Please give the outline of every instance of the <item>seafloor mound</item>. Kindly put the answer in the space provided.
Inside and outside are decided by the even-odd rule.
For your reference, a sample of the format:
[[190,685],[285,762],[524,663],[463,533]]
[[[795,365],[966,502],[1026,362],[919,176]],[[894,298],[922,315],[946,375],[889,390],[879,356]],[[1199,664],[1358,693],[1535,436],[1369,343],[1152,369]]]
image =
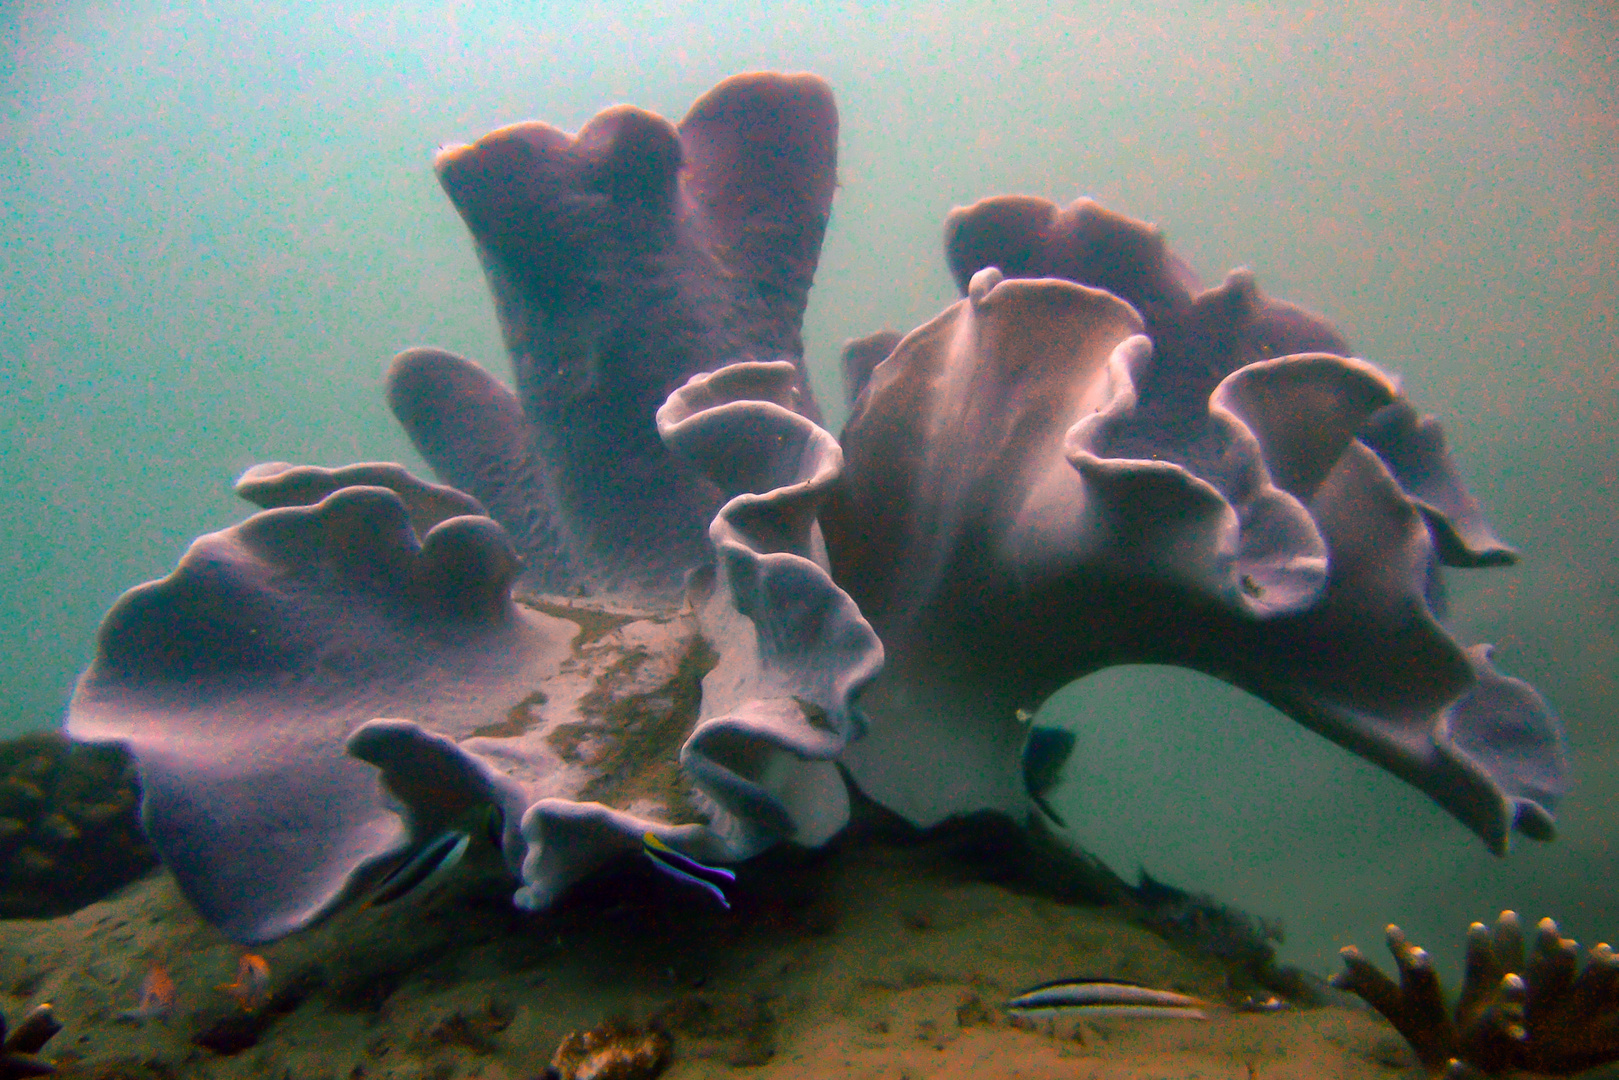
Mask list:
[[[1012,840],[1007,823],[984,817],[923,834],[886,820],[865,824],[816,853],[781,848],[741,867],[728,912],[634,858],[613,866],[547,912],[520,912],[507,904],[499,858],[483,843],[439,889],[383,907],[352,911],[263,949],[272,978],[266,1003],[249,1015],[217,988],[233,976],[241,951],[190,911],[166,874],[151,875],[107,900],[53,921],[0,921],[0,1005],[12,1016],[47,998],[67,1026],[54,1055],[66,1080],[214,1080],[289,1076],[307,1080],[536,1080],[570,1034],[602,1027],[663,1031],[670,1041],[667,1078],[959,1077],[1114,1078],[1190,1076],[1384,1080],[1416,1059],[1373,1012],[1337,1007],[1250,1012],[1235,1008],[1253,997],[1250,970],[1170,945],[1119,908],[1082,902],[1091,875],[1078,868],[1055,896],[1044,854]],[[1135,981],[1223,1003],[1206,1022],[1073,1020],[1019,1030],[1007,1021],[999,1004],[1026,986],[1074,974]],[[155,966],[171,974],[175,994],[168,1009],[143,1020],[125,1019]]]

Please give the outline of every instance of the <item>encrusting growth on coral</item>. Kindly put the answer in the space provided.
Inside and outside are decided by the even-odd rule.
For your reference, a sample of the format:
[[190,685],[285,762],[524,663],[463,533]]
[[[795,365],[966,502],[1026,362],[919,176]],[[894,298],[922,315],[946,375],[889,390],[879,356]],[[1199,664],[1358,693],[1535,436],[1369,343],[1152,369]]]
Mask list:
[[660,1031],[642,1029],[628,1023],[611,1020],[587,1031],[570,1033],[561,1043],[544,1075],[544,1080],[648,1080],[660,1074],[668,1062],[671,1046],[670,1038]]
[[1387,977],[1351,945],[1341,951],[1347,969],[1333,978],[1333,985],[1357,994],[1384,1015],[1410,1044],[1430,1077],[1461,1078],[1501,1074],[1514,1070],[1562,1077],[1619,1059],[1619,956],[1604,942],[1590,949],[1583,969],[1579,963],[1577,942],[1561,936],[1553,919],[1545,918],[1537,925],[1533,947],[1525,963],[1523,934],[1517,913],[1504,910],[1492,928],[1476,922],[1469,927],[1463,988],[1453,1013],[1447,1013],[1439,981],[1426,951],[1410,942],[1395,924],[1387,927],[1387,942],[1399,970],[1399,984]]

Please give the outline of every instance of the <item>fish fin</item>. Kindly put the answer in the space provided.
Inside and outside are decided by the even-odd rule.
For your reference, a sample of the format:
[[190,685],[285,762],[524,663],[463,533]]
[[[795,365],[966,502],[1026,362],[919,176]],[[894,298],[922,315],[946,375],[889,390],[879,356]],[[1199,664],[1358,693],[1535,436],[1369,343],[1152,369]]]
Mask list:
[[1057,813],[1043,795],[1030,792],[1031,798],[1040,811],[1058,827],[1066,830],[1068,827],[1065,820]]

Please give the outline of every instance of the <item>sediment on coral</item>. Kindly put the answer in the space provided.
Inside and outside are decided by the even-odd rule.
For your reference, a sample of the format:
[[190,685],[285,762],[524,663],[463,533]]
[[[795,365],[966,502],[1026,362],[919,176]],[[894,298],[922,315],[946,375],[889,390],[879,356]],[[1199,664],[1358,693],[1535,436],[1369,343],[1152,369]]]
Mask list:
[[1388,1019],[1412,1047],[1430,1077],[1464,1078],[1518,1071],[1564,1077],[1619,1059],[1619,956],[1604,942],[1591,947],[1582,968],[1575,940],[1562,937],[1554,920],[1544,917],[1535,929],[1534,940],[1526,958],[1523,931],[1517,913],[1507,910],[1489,927],[1475,921],[1468,929],[1463,986],[1453,1011],[1449,1012],[1428,952],[1410,942],[1396,924],[1387,927],[1387,944],[1399,970],[1398,984],[1380,971],[1352,945],[1341,951],[1347,969],[1334,977],[1333,985],[1357,994]]
[[138,824],[139,785],[129,753],[115,745],[81,745],[56,732],[41,732],[0,743],[0,918],[46,918],[67,913],[98,899],[155,868],[158,859]]

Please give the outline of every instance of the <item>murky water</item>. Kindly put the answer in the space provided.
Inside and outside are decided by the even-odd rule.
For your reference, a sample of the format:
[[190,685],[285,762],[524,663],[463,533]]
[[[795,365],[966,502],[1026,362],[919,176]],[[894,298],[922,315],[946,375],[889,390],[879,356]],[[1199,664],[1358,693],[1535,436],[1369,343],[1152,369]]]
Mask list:
[[1619,396],[1616,22],[1597,5],[1206,7],[1133,18],[1082,5],[791,6],[764,16],[752,4],[600,9],[588,19],[561,5],[410,6],[335,14],[323,5],[245,4],[201,13],[27,2],[5,7],[0,238],[0,514],[7,558],[0,562],[0,735],[55,725],[103,611],[125,587],[166,573],[192,537],[243,517],[229,484],[255,461],[399,460],[423,468],[381,401],[382,366],[403,346],[436,343],[504,370],[503,352],[471,244],[428,167],[433,147],[531,116],[574,129],[604,104],[626,100],[674,117],[723,75],[758,67],[816,70],[834,83],[842,114],[839,192],[805,332],[819,394],[835,429],[843,414],[836,359],[843,340],[885,325],[908,330],[953,299],[940,253],[940,222],[951,207],[991,193],[1030,192],[1065,202],[1082,193],[1161,225],[1207,281],[1246,264],[1267,290],[1333,318],[1363,356],[1401,375],[1410,398],[1441,417],[1474,493],[1525,560],[1514,570],[1452,573],[1454,630],[1463,641],[1495,641],[1498,666],[1537,685],[1564,717],[1577,778],[1554,845],[1521,841],[1503,862],[1414,791],[1241,694],[1188,673],[1108,671],[1067,690],[1046,717],[1074,725],[1091,751],[1058,791],[1079,840],[1110,858],[1285,920],[1289,957],[1325,972],[1344,940],[1371,947],[1391,919],[1453,963],[1465,923],[1508,906],[1555,915],[1582,940],[1619,934],[1619,728],[1614,724],[1619,658]]

